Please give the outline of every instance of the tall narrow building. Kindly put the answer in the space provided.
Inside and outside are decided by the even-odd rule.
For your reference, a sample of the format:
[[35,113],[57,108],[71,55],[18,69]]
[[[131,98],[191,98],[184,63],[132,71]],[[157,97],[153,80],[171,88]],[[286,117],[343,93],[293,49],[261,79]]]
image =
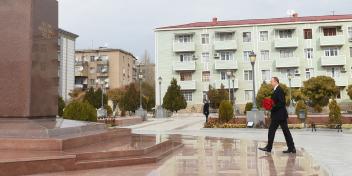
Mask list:
[[75,51],[75,42],[78,35],[75,34],[61,29],[59,29],[59,37],[58,41],[59,47],[58,57],[59,63],[59,94],[63,99],[64,101],[68,101],[70,98],[69,94],[74,88],[75,73],[74,69]]

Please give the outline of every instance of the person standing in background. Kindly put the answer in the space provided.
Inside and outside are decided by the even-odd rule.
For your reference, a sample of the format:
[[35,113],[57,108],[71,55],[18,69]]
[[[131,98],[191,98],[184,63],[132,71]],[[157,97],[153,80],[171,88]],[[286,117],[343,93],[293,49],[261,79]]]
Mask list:
[[209,110],[209,104],[207,100],[205,100],[203,107],[203,114],[205,115],[206,119],[206,124],[208,122]]

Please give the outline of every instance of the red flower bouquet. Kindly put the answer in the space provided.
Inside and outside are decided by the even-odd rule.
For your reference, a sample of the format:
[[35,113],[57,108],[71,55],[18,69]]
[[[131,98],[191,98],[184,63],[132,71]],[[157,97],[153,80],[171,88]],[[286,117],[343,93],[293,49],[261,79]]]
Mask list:
[[273,100],[270,98],[264,98],[262,102],[262,106],[265,110],[269,110],[268,111],[272,109],[275,104]]

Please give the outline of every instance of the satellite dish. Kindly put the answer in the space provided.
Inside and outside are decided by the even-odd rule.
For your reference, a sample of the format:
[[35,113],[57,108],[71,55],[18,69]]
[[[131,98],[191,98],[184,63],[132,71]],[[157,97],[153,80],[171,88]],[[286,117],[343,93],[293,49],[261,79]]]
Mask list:
[[287,15],[289,16],[293,16],[293,14],[297,13],[293,10],[292,9],[288,9],[286,12]]
[[81,65],[78,70],[80,71],[84,71],[82,70],[84,69]]

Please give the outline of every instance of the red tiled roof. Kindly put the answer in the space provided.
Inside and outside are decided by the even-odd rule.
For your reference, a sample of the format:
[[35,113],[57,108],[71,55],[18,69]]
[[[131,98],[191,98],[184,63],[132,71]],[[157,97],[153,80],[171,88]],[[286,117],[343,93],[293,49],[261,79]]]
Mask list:
[[293,17],[276,18],[262,19],[253,19],[239,20],[221,21],[201,22],[190,23],[186,24],[171,26],[169,26],[157,28],[157,30],[159,29],[184,28],[207,27],[218,26],[226,26],[247,25],[264,24],[277,23],[281,23],[300,22],[319,21],[340,20],[348,19],[352,19],[352,14],[347,14],[345,15],[337,15],[317,16]]

